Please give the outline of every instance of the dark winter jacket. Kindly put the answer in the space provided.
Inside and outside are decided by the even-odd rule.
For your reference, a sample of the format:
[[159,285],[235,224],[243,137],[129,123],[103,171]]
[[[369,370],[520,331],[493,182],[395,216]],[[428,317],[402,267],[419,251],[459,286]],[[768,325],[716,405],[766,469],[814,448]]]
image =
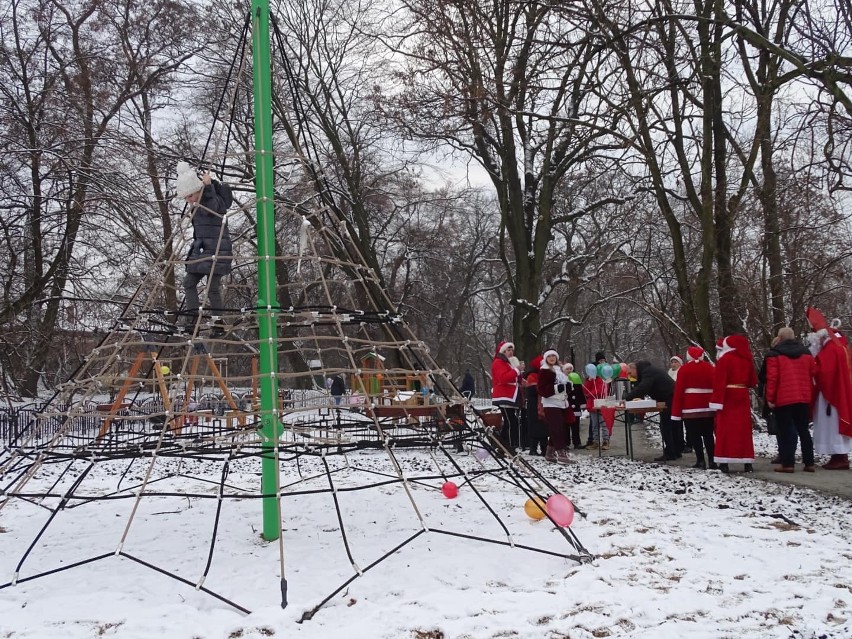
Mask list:
[[757,374],[758,384],[756,388],[756,394],[762,407],[761,412],[762,417],[768,421],[772,413],[772,412],[768,405],[765,395],[766,385],[766,358],[770,354],[767,352]]
[[625,396],[625,400],[631,400],[647,396],[659,402],[665,402],[669,408],[671,406],[675,383],[666,371],[653,365],[649,362],[644,360],[636,363],[637,375],[637,381],[633,386],[630,392]]
[[531,360],[528,367],[524,373],[526,406],[527,431],[529,439],[539,440],[548,438],[548,428],[546,422],[538,417],[538,411],[539,399],[537,387],[538,376],[540,372],[540,367],[543,358],[539,355]]
[[585,395],[582,384],[572,383],[571,387],[568,393],[569,408],[577,419],[580,417],[582,410],[586,403]]
[[332,380],[330,390],[331,396],[341,396],[345,394],[346,390],[345,383],[343,379],[340,375],[336,375]]
[[[193,242],[187,257],[186,271],[190,273],[224,275],[231,271],[232,259],[232,245],[227,224],[224,217],[233,199],[229,186],[215,181],[204,187],[199,203],[192,212]],[[215,267],[212,257],[216,254]]]
[[460,390],[462,394],[470,393],[468,394],[472,397],[475,393],[475,381],[473,375],[469,372],[465,372],[461,385]]
[[546,422],[538,417],[538,409],[539,401],[538,397],[537,386],[533,384],[525,387],[526,409],[527,429],[528,437],[536,440],[548,438],[548,428]]
[[780,342],[767,353],[765,361],[766,382],[765,389],[765,397],[767,402],[779,406],[787,406],[793,404],[810,404],[814,393],[814,386],[813,381],[816,370],[816,363],[805,346],[796,340],[791,339]]

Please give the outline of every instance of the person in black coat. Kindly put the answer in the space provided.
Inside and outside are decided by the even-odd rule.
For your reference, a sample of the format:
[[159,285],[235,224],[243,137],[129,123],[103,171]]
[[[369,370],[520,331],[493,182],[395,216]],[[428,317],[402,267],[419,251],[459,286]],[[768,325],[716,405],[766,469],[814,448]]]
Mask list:
[[177,165],[176,195],[190,205],[193,230],[193,241],[186,259],[186,274],[183,280],[185,295],[185,323],[194,323],[200,307],[198,285],[205,276],[208,280],[208,305],[214,314],[220,314],[224,308],[221,293],[221,278],[231,272],[232,256],[232,246],[225,215],[233,200],[230,187],[213,180],[209,172],[205,172],[200,178],[189,164],[182,162]]
[[473,376],[468,369],[466,370],[463,377],[461,384],[460,391],[463,396],[468,399],[472,398],[475,393],[475,381]]
[[346,388],[344,380],[342,376],[338,374],[333,377],[330,389],[330,394],[334,397],[335,405],[340,405],[342,398],[346,391]]
[[539,355],[532,359],[523,376],[523,386],[524,390],[527,421],[527,439],[530,455],[545,455],[547,447],[548,433],[548,427],[546,422],[540,418],[538,410],[539,400],[537,385],[538,378],[543,357]]
[[[573,445],[575,449],[584,449],[588,446],[584,444],[580,432],[580,421],[583,409],[586,402],[584,391],[581,383],[577,383],[570,379],[575,370],[572,363],[564,363],[563,370],[568,377],[571,384],[571,388],[567,390],[567,394],[568,408],[566,412],[566,416],[568,432],[568,439]],[[569,411],[573,414],[573,419],[567,416]]]
[[[628,401],[643,398],[647,396],[658,402],[663,402],[667,405],[660,413],[660,427],[663,444],[663,455],[654,461],[662,461],[679,459],[682,455],[683,449],[683,433],[675,434],[671,419],[671,407],[675,383],[664,369],[654,366],[649,361],[643,360],[628,364],[630,375],[638,380],[624,399]],[[684,428],[680,422],[680,429]]]

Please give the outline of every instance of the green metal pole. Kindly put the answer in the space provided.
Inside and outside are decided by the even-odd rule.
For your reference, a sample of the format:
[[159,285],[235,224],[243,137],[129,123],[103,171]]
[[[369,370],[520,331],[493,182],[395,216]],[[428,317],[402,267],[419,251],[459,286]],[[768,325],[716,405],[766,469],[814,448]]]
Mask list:
[[256,174],[258,282],[257,310],[259,329],[259,365],[261,401],[262,471],[261,483],[263,508],[263,539],[274,540],[280,536],[281,518],[278,496],[278,470],[275,453],[281,428],[278,415],[277,344],[277,290],[275,272],[275,227],[271,95],[271,71],[269,25],[269,0],[253,0],[252,8],[253,30],[253,70]]

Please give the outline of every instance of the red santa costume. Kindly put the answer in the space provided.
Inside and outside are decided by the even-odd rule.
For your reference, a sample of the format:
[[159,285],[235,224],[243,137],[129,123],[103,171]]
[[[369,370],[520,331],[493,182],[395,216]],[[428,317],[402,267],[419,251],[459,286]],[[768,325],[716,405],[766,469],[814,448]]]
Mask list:
[[549,442],[545,457],[547,461],[569,464],[566,435],[565,422],[568,405],[568,399],[567,394],[570,383],[568,377],[558,364],[558,352],[550,348],[542,354],[543,358],[537,384],[537,388],[545,421],[548,427]]
[[494,404],[515,404],[518,398],[521,371],[512,365],[506,354],[509,349],[514,349],[514,343],[506,341],[499,342],[491,368],[492,380],[492,400]]
[[703,358],[704,351],[699,347],[689,347],[687,355],[687,362],[679,369],[676,381],[671,412],[671,420],[680,420],[704,416],[710,411],[709,404],[713,390],[714,366]]
[[828,470],[844,470],[849,468],[848,456],[852,449],[852,374],[849,362],[850,355],[842,337],[831,327],[826,326],[824,319],[820,313],[814,309],[808,309],[807,318],[815,332],[809,335],[809,340],[811,351],[815,358],[816,368],[815,380],[817,393],[813,411],[813,432],[814,450],[816,454],[831,455],[830,461],[822,467]]
[[715,421],[715,461],[721,464],[744,463],[750,467],[754,460],[754,450],[752,432],[751,408],[749,390],[758,384],[752,356],[746,337],[741,335],[731,335],[723,339],[722,353],[717,362],[714,373],[713,391],[709,405],[710,409],[716,410]]
[[679,369],[674,391],[671,415],[672,421],[682,420],[686,428],[687,443],[692,446],[696,456],[695,468],[706,468],[704,450],[706,450],[710,468],[716,468],[715,457],[715,445],[713,431],[713,412],[708,408],[713,390],[714,368],[704,357],[704,350],[697,346],[692,346],[687,349],[687,363]]
[[492,378],[492,403],[500,409],[503,419],[503,425],[501,430],[498,434],[498,438],[503,445],[510,453],[514,454],[514,447],[518,442],[520,437],[517,401],[519,394],[521,371],[510,363],[509,357],[513,356],[514,344],[508,341],[503,341],[498,344],[491,370]]

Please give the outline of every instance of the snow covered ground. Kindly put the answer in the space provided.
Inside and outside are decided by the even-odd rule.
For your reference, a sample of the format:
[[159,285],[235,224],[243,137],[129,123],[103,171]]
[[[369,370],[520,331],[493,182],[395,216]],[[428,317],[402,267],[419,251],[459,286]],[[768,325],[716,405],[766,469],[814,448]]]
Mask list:
[[[587,565],[541,553],[435,533],[423,534],[349,585],[308,621],[299,618],[352,575],[331,495],[309,492],[329,485],[318,459],[302,460],[300,494],[283,500],[284,545],[260,539],[261,505],[258,499],[244,498],[224,501],[209,573],[202,585],[253,611],[246,616],[225,603],[130,559],[112,555],[120,545],[124,552],[198,583],[210,554],[217,500],[180,496],[180,492],[215,496],[219,477],[198,461],[183,465],[180,476],[171,476],[169,462],[157,469],[157,491],[178,495],[142,499],[134,512],[134,491],[59,512],[21,567],[20,578],[104,554],[103,559],[0,590],[0,639],[119,637],[136,639],[257,638],[563,638],[620,637],[649,638],[852,638],[852,502],[733,475],[586,456],[567,466],[548,465],[540,458],[530,459],[586,516],[577,516],[571,529],[596,559]],[[507,540],[499,524],[467,485],[453,501],[442,497],[439,482],[411,484],[411,500],[398,482],[350,492],[343,489],[381,480],[386,457],[379,451],[361,451],[348,458],[330,458],[349,548],[357,565],[362,569],[422,529],[417,511],[430,528]],[[523,513],[524,496],[497,475],[479,477],[474,484],[499,513],[515,542],[564,553],[572,550],[548,520],[533,522]],[[0,583],[11,582],[16,566],[51,513],[35,503],[16,499],[0,511]],[[121,478],[127,464],[98,464],[84,480],[87,494],[110,495],[119,479],[126,490],[144,478],[145,464],[136,464]],[[237,493],[258,491],[257,468],[251,460],[235,464],[227,482]],[[60,475],[58,467],[27,486],[34,491],[69,486],[77,470]],[[425,451],[401,451],[403,469],[427,473],[435,460]],[[290,606],[281,610],[279,581],[282,546]],[[300,478],[292,464],[282,479],[283,486]],[[479,465],[473,456],[460,457],[463,469]]]

